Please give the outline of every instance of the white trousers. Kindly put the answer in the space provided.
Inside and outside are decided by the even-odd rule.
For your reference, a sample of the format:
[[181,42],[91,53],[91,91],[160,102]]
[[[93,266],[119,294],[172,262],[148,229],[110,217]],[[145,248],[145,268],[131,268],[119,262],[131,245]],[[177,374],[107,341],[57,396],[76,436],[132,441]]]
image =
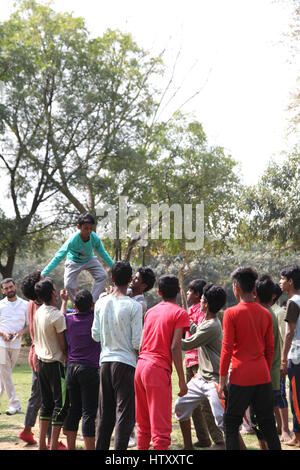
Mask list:
[[107,274],[105,270],[101,264],[96,256],[93,256],[89,261],[80,263],[75,262],[71,260],[67,260],[65,264],[64,280],[64,284],[65,288],[68,292],[70,298],[73,303],[75,299],[77,291],[78,285],[78,276],[82,270],[87,270],[91,274],[95,281],[93,287],[92,291],[93,301],[95,302],[98,300],[99,296],[104,289],[106,278],[107,280]]
[[19,400],[16,396],[15,386],[13,382],[12,375],[12,370],[15,365],[19,355],[20,349],[6,348],[1,347],[1,355],[4,359],[5,356],[5,363],[0,363],[0,401],[5,390],[8,398],[8,406],[15,409],[19,409],[21,405]]
[[182,397],[178,398],[175,403],[175,417],[180,421],[186,421],[191,417],[194,410],[200,403],[203,396],[207,398],[209,401],[214,418],[217,426],[223,428],[224,405],[218,396],[217,389],[217,384],[214,382],[206,382],[202,377],[195,376],[187,383],[188,393]]

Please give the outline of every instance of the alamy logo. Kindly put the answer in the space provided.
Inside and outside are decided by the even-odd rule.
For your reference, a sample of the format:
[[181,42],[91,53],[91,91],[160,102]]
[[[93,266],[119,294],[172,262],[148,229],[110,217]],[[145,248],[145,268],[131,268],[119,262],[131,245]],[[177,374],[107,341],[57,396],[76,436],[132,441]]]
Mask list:
[[101,238],[120,239],[136,239],[141,246],[146,246],[149,239],[157,240],[161,237],[164,241],[172,238],[185,240],[185,250],[198,250],[202,248],[204,243],[204,206],[203,202],[196,204],[187,204],[181,205],[176,203],[169,206],[165,203],[161,204],[151,204],[149,208],[143,204],[134,204],[130,205],[127,196],[120,196],[117,206],[106,204],[97,208],[96,213],[99,218],[99,222],[97,228],[97,232]]

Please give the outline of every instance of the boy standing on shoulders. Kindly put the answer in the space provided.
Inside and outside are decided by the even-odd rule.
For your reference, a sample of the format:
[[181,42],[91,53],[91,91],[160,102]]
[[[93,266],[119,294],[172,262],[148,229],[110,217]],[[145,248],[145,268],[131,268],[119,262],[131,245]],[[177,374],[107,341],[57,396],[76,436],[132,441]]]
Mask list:
[[98,299],[100,294],[103,290],[107,276],[106,272],[97,258],[94,254],[95,249],[103,261],[111,268],[113,261],[106,251],[99,237],[93,230],[95,220],[93,216],[87,213],[79,216],[77,226],[78,230],[76,234],[71,236],[62,246],[50,262],[44,269],[41,274],[44,277],[48,276],[53,269],[66,257],[64,280],[64,285],[72,302],[74,303],[78,284],[77,278],[82,270],[87,270],[95,280],[92,292],[94,304]]
[[[46,441],[46,436],[49,424],[51,419],[52,426],[50,450],[57,450],[60,431],[68,408],[68,397],[66,393],[65,376],[65,370],[64,366],[67,355],[67,344],[65,336],[66,322],[63,313],[58,310],[56,306],[57,298],[57,292],[51,278],[46,278],[35,284],[35,291],[38,301],[44,303],[38,308],[38,313],[34,318],[34,332],[35,352],[38,358],[38,376],[42,398],[42,402],[40,410],[40,425],[39,450],[47,450]],[[62,301],[62,310],[65,310],[65,301],[61,292]]]
[[300,412],[299,408],[300,398],[300,267],[297,265],[292,265],[282,269],[280,273],[281,279],[279,283],[282,290],[288,293],[289,298],[287,305],[285,320],[287,324],[282,351],[281,362],[281,372],[282,376],[288,375],[290,383],[290,400],[293,417],[293,426],[294,438],[285,443],[290,446],[296,446],[300,447]]
[[183,333],[189,329],[189,320],[187,312],[177,304],[177,296],[180,291],[178,277],[167,274],[160,277],[158,282],[159,294],[163,299],[160,303],[148,310],[146,314],[140,352],[135,377],[136,405],[137,441],[139,450],[148,450],[152,437],[153,450],[167,450],[171,442],[172,420],[172,390],[171,377],[173,360],[179,380],[179,397],[188,393],[184,375],[181,348],[181,341]]
[[249,405],[252,405],[259,426],[267,443],[269,450],[281,450],[275,422],[273,394],[270,373],[274,350],[273,327],[272,317],[269,311],[255,301],[255,283],[258,277],[256,271],[250,267],[242,267],[235,270],[231,276],[233,283],[233,292],[239,304],[225,310],[223,318],[223,338],[219,376],[219,397],[222,398],[229,366],[232,361],[232,368],[230,373],[224,418],[226,450],[239,450],[239,427],[242,422],[244,414]]

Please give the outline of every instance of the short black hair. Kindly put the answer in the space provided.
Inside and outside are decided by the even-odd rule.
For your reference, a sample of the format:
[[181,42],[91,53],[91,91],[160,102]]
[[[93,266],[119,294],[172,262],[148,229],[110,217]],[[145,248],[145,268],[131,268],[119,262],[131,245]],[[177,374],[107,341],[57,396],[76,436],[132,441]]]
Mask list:
[[41,301],[46,303],[50,302],[52,298],[52,294],[55,289],[52,279],[49,278],[45,278],[36,283],[34,288],[37,299],[41,300]]
[[242,291],[246,293],[250,293],[253,292],[258,275],[256,271],[253,267],[240,267],[231,273],[231,277],[232,281],[236,283],[240,287]]
[[275,292],[275,284],[270,275],[266,274],[264,274],[257,279],[256,284],[256,292],[260,302],[269,304],[272,300],[273,296]]
[[21,282],[21,289],[23,294],[27,299],[32,300],[36,300],[37,298],[34,287],[35,287],[35,284],[41,280],[41,271],[39,270],[35,270],[24,277]]
[[150,290],[154,286],[156,279],[155,275],[152,269],[148,267],[141,267],[136,271],[140,273],[143,283],[144,283],[148,286],[144,289],[144,292],[146,292]]
[[4,284],[11,282],[15,285],[16,284],[13,278],[4,278],[6,279],[2,279],[1,282],[1,289],[3,285]]
[[117,261],[117,262],[113,264],[111,269],[112,275],[114,282],[117,286],[123,286],[127,285],[130,281],[132,277],[132,268],[129,262],[125,261]]
[[203,290],[204,286],[208,283],[203,279],[196,279],[194,280],[193,280],[189,283],[188,288],[194,292],[194,293],[199,295],[200,299],[203,293]]
[[82,289],[76,295],[74,302],[80,313],[81,312],[87,312],[91,310],[93,302],[93,298],[91,293],[88,290]]
[[292,279],[293,281],[294,287],[296,290],[300,289],[300,266],[295,264],[293,265],[286,266],[280,270],[280,275],[287,278],[288,280]]
[[164,274],[159,278],[158,283],[158,287],[164,299],[175,299],[179,291],[179,282],[178,278],[174,275],[170,274]]
[[95,224],[95,220],[92,214],[88,213],[84,213],[79,216],[77,221],[77,225],[81,226],[82,225],[85,223],[90,223],[94,225]]
[[281,296],[283,292],[281,288],[280,287],[279,283],[274,283],[274,292],[275,298],[274,296],[273,301],[274,303],[278,301],[278,300]]
[[209,309],[210,312],[215,314],[226,304],[227,296],[225,290],[220,286],[210,283],[211,284],[206,284],[203,289],[203,295],[204,301],[208,303]]

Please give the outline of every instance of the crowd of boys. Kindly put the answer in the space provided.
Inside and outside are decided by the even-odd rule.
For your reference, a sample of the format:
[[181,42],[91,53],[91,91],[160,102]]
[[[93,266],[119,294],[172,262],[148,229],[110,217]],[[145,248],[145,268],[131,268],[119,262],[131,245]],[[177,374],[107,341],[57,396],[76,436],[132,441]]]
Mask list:
[[[171,443],[173,411],[180,424],[185,450],[211,446],[211,439],[216,449],[237,450],[246,449],[239,430],[246,412],[250,410],[251,421],[261,449],[281,450],[279,434],[288,445],[300,447],[300,278],[300,266],[294,265],[281,269],[279,285],[268,275],[259,276],[252,267],[240,267],[231,274],[232,286],[237,304],[226,309],[226,292],[222,287],[198,278],[189,284],[187,298],[190,305],[188,312],[178,304],[180,289],[178,278],[170,273],[156,278],[152,268],[142,267],[134,274],[128,261],[113,262],[93,230],[94,219],[87,213],[78,220],[78,232],[66,242],[43,272],[35,271],[22,279],[21,288],[26,302],[16,296],[16,283],[11,279],[2,279],[1,288],[5,297],[0,303],[0,398],[5,390],[9,398],[8,414],[20,412],[20,404],[16,396],[11,373],[16,360],[22,334],[29,331],[32,341],[29,358],[32,374],[32,386],[25,417],[24,428],[19,437],[29,444],[36,444],[32,431],[39,412],[39,450],[65,448],[59,438],[62,429],[67,438],[67,448],[74,451],[80,420],[85,450],[105,450],[110,448],[114,431],[114,450],[126,450],[136,427],[137,449],[167,450]],[[48,273],[67,255],[65,287],[59,294]],[[77,275],[83,269],[88,269],[95,278],[93,292],[77,289]],[[156,281],[161,301],[147,311],[144,293],[154,287]],[[285,393],[285,379],[288,375],[290,385],[290,401],[293,418],[293,438],[288,425],[288,405]],[[94,254],[94,248],[111,270],[112,286],[102,293],[107,274]],[[172,403],[172,369],[174,365],[178,380],[178,399]],[[276,302],[284,291],[288,298],[285,314]],[[192,442],[191,419],[192,417],[198,441]],[[67,312],[67,302],[71,298],[75,309]]]

